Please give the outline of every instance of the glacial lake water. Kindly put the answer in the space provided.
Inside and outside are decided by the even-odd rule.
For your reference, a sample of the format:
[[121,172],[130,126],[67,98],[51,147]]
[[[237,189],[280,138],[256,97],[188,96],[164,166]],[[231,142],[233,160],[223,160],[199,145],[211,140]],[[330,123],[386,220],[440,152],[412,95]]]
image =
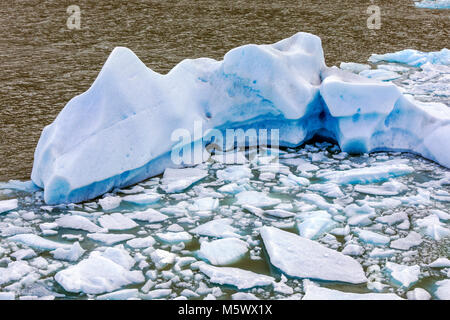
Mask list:
[[[229,165],[213,159],[199,166],[207,175],[185,191],[177,193],[166,192],[166,182],[159,176],[122,190],[115,190],[107,196],[111,203],[98,199],[85,203],[50,207],[42,203],[42,191],[24,190],[27,186],[19,183],[6,185],[9,180],[29,180],[35,147],[44,126],[50,124],[67,102],[74,96],[83,92],[91,85],[114,46],[128,46],[152,69],[164,74],[184,58],[209,57],[219,59],[230,49],[248,43],[273,43],[302,30],[321,36],[328,66],[349,62],[366,63],[371,53],[386,53],[411,48],[427,51],[437,51],[449,46],[449,10],[419,10],[408,0],[379,2],[382,26],[380,30],[368,30],[366,9],[372,1],[347,1],[338,3],[319,1],[278,1],[276,5],[261,1],[150,1],[76,1],[81,9],[81,30],[69,30],[66,25],[68,3],[32,1],[9,1],[0,7],[0,62],[0,200],[18,199],[17,208],[0,214],[0,293],[13,292],[15,298],[95,299],[102,294],[68,292],[55,278],[56,274],[88,259],[91,254],[108,255],[130,270],[141,275],[137,281],[116,287],[123,290],[121,298],[172,299],[181,297],[229,299],[237,292],[250,293],[261,299],[301,299],[312,284],[296,278],[285,279],[279,269],[273,266],[259,232],[262,226],[272,226],[295,233],[305,232],[324,247],[349,254],[360,263],[368,282],[361,285],[316,281],[315,286],[355,293],[391,293],[407,299],[406,292],[419,287],[435,298],[440,287],[448,286],[450,267],[429,267],[437,258],[450,258],[450,173],[448,169],[411,154],[391,153],[351,156],[340,152],[336,146],[328,143],[314,143],[282,151],[279,157],[252,157],[251,151],[244,154],[250,161],[243,165]],[[220,228],[237,230],[235,237],[247,243],[248,250],[228,266],[274,278],[276,283],[239,291],[231,284],[218,284],[201,269],[199,261],[209,261],[199,254],[201,243],[219,238],[196,234],[192,229],[218,219],[228,219]],[[435,66],[426,70],[407,67],[394,82],[419,100],[440,102],[449,105],[449,67]],[[322,178],[327,172],[338,173],[369,168],[385,168],[383,178],[348,184]],[[256,195],[250,193],[245,202],[254,203],[253,207],[243,207],[235,195],[245,190],[258,192],[273,202],[261,207]],[[407,279],[394,276],[387,262],[411,267],[401,272]],[[158,249],[171,253],[165,266],[160,265]],[[374,232],[388,243],[375,243],[364,231]],[[67,262],[53,250],[60,245],[64,246],[62,256],[76,258]],[[228,169],[239,172],[237,179],[218,173]],[[407,237],[416,241],[406,241],[406,250],[392,244]],[[308,220],[307,212],[325,211],[319,216]],[[406,167],[412,169],[396,176],[391,171]],[[308,179],[309,184],[299,185],[293,177]],[[143,205],[132,201],[148,201],[148,196],[159,200]],[[243,279],[232,273],[231,282],[241,283]],[[111,241],[116,235],[128,235],[128,239]],[[119,223],[124,230],[115,230],[114,223]],[[60,218],[77,217],[63,223]],[[274,210],[286,217],[274,216]],[[118,249],[112,253],[106,250],[112,247]],[[27,233],[40,238],[26,238]],[[81,230],[79,216],[84,218]],[[411,285],[403,285],[411,278]]]

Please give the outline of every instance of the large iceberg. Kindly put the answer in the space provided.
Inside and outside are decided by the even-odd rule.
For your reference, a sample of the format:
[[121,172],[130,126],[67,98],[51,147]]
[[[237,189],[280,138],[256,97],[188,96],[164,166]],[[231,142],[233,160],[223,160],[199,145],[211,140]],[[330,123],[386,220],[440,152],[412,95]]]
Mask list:
[[[68,103],[52,124],[44,129],[35,152],[32,181],[44,190],[44,201],[49,204],[79,202],[97,197],[113,189],[128,186],[162,173],[166,168],[178,168],[202,161],[198,159],[176,163],[171,158],[172,150],[189,150],[183,147],[192,145],[203,147],[213,141],[211,133],[231,129],[279,130],[279,145],[289,147],[297,146],[318,135],[338,142],[343,152],[358,153],[385,150],[410,151],[450,168],[450,112],[445,105],[420,103],[402,94],[396,85],[372,80],[344,71],[326,66],[320,38],[307,33],[300,33],[272,45],[247,45],[232,50],[220,61],[205,58],[183,61],[165,76],[148,69],[131,50],[121,47],[114,49],[91,88]],[[187,141],[177,136],[177,128],[189,132],[193,138]]]

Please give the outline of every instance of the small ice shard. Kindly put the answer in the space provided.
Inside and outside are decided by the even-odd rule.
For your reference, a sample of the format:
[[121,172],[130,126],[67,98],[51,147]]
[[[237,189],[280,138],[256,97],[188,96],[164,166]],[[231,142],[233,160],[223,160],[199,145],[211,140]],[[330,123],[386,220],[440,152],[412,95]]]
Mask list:
[[158,249],[154,251],[153,251],[150,256],[152,261],[155,265],[157,269],[164,269],[166,266],[171,265],[175,262],[176,256],[175,254],[164,250]]
[[127,241],[126,244],[132,248],[136,249],[147,248],[152,247],[155,243],[156,242],[154,238],[150,236],[143,238],[135,238]]
[[229,183],[231,184],[227,184],[219,188],[218,191],[224,193],[233,195],[244,191],[246,191],[250,188],[246,184],[242,185],[235,183]]
[[253,272],[237,268],[225,267],[217,267],[209,265],[205,263],[201,263],[199,266],[199,270],[203,273],[209,277],[211,282],[222,285],[228,285],[236,287],[240,290],[250,289],[256,287],[262,287],[271,285],[274,283],[275,279],[269,276],[255,273]]
[[227,218],[219,219],[212,220],[193,229],[190,232],[197,235],[204,236],[222,238],[235,237],[239,238],[238,229],[231,226],[234,220]]
[[372,70],[365,70],[359,73],[359,75],[370,79],[381,81],[389,81],[397,79],[401,77],[399,73],[392,71],[380,69],[376,69]]
[[304,212],[297,215],[297,228],[299,232],[300,236],[309,239],[316,239],[326,232],[330,231],[332,229],[336,226],[336,222],[332,220],[332,216],[328,212],[324,211],[314,211],[312,212]]
[[370,70],[371,68],[371,66],[366,64],[362,64],[350,62],[342,62],[339,67],[343,70],[349,71],[353,73],[359,74],[361,72],[365,70]]
[[299,177],[290,173],[287,177],[285,176],[280,176],[279,180],[280,182],[283,186],[292,187],[296,187],[301,186],[306,187],[310,185],[310,181],[307,179],[303,177]]
[[178,193],[184,191],[207,176],[208,172],[204,170],[196,168],[174,169],[168,168],[164,172],[163,178],[161,181],[162,185],[161,188],[167,193]]
[[169,244],[171,244],[188,243],[192,241],[192,236],[188,233],[184,231],[181,232],[175,232],[157,233],[154,235],[158,238],[157,239],[164,243]]
[[162,222],[170,218],[166,215],[161,213],[154,209],[151,208],[144,211],[139,211],[126,214],[126,218],[127,217],[134,220],[143,221],[150,223],[157,223]]
[[342,254],[348,255],[351,256],[361,256],[364,252],[364,248],[356,244],[349,244],[345,246],[346,247],[342,250]]
[[87,218],[79,215],[65,215],[55,220],[55,223],[61,228],[74,229],[87,231],[92,233],[99,232],[105,232],[106,230],[100,227]]
[[211,197],[205,197],[203,198],[195,199],[193,205],[189,206],[188,210],[195,211],[212,211],[218,208],[219,204],[219,200]]
[[99,203],[103,210],[107,211],[112,210],[120,206],[120,204],[122,200],[120,197],[114,196],[108,196],[99,200]]
[[272,227],[262,227],[260,233],[272,264],[289,276],[300,278],[308,278],[329,281],[335,281],[353,283],[365,283],[367,279],[361,266],[356,260],[339,252],[330,249],[316,242],[282,230]]
[[16,199],[13,199],[9,200],[1,200],[0,203],[0,214],[16,209],[18,206],[18,200]]
[[384,196],[392,196],[397,195],[406,190],[407,190],[407,187],[403,184],[399,182],[393,181],[388,181],[390,182],[386,182],[381,185],[371,185],[373,186],[367,185],[356,185],[354,189],[355,191],[366,194]]
[[382,216],[375,219],[378,222],[383,224],[387,224],[391,226],[399,224],[405,221],[408,221],[409,223],[409,218],[407,213],[405,212],[396,212],[396,213],[389,215]]
[[132,284],[136,284],[144,282],[145,278],[141,271],[132,271],[101,255],[101,252],[93,251],[87,259],[83,260],[77,264],[59,272],[55,276],[55,280],[68,292],[92,294],[100,294],[114,291],[124,286]]
[[450,236],[450,229],[446,228],[445,226],[439,219],[436,215],[430,215],[424,218],[416,220],[415,224],[419,227],[420,231],[427,236],[428,236],[434,240],[439,241],[442,239]]
[[256,191],[245,191],[236,195],[237,202],[235,203],[238,205],[250,205],[259,208],[265,208],[275,206],[281,203],[281,199],[272,198],[265,193]]
[[138,298],[139,294],[139,293],[138,289],[123,289],[125,290],[121,290],[106,294],[101,295],[96,297],[96,300],[126,300],[134,298]]
[[389,273],[395,284],[396,284],[406,289],[410,288],[413,285],[419,280],[420,271],[420,267],[418,265],[410,266],[406,266],[387,261],[386,264],[386,269]]
[[406,236],[406,237],[395,240],[391,242],[390,247],[394,249],[404,250],[405,251],[409,250],[414,247],[419,246],[423,241],[421,235],[413,231]]
[[253,177],[253,175],[250,169],[246,166],[230,166],[222,170],[218,170],[216,173],[218,179],[227,182],[235,182],[244,180],[249,179]]
[[202,259],[206,259],[210,264],[220,266],[224,266],[229,265],[235,263],[240,260],[246,255],[248,251],[248,247],[247,243],[241,240],[234,238],[228,238],[226,239],[222,239],[216,240],[209,242],[205,241],[201,243],[200,249],[198,252],[198,256]]
[[135,228],[139,225],[131,219],[127,217],[120,213],[113,213],[111,214],[106,214],[101,216],[98,220],[101,226],[106,229],[111,230],[126,230]]
[[341,190],[337,184],[331,183],[322,183],[318,184],[309,185],[308,190],[321,192],[322,193],[327,197],[334,198],[339,198],[344,196],[343,192]]
[[107,245],[113,245],[117,243],[135,238],[135,236],[131,234],[115,234],[95,233],[91,233],[93,234],[88,234],[87,237],[95,241],[98,241],[103,243]]
[[[420,67],[427,63],[435,64],[448,65],[450,64],[450,50],[445,48],[440,51],[434,52],[423,52],[416,50],[412,49],[408,49],[392,53],[380,54],[373,54],[369,59],[370,62],[375,63],[382,61],[392,62],[405,64],[414,67]],[[439,0],[443,2],[446,1],[448,4],[448,0]],[[425,0],[426,2],[431,3],[429,0]]]
[[122,198],[123,201],[138,205],[148,205],[153,204],[159,201],[162,197],[163,196],[159,194],[155,194],[143,193],[145,194],[129,195]]
[[374,248],[369,255],[370,258],[382,259],[389,258],[393,256],[398,252],[395,250],[386,249]]
[[357,293],[344,292],[340,291],[321,287],[314,285],[310,285],[306,287],[305,295],[302,300],[402,300],[402,298],[395,294],[391,293],[363,293],[365,294]]
[[80,246],[79,242],[75,242],[70,248],[57,248],[57,249],[50,252],[53,255],[54,259],[68,261],[73,262],[78,261],[81,256],[85,253],[85,250]]
[[450,279],[445,279],[447,280],[442,280],[435,283],[437,284],[435,284],[437,288],[434,292],[434,295],[440,300],[450,300]]
[[243,292],[238,292],[231,295],[232,300],[242,300],[240,301],[249,300],[261,300],[254,295],[254,294]]
[[367,230],[366,230],[359,229],[355,230],[358,235],[360,240],[366,243],[376,245],[382,245],[380,246],[388,245],[390,242],[390,237],[374,232]]
[[70,249],[72,245],[57,242],[46,239],[41,237],[34,234],[19,234],[8,238],[9,242],[10,241],[21,243],[31,248],[48,251],[55,250],[59,248]]
[[446,268],[450,267],[450,260],[447,258],[438,258],[438,259],[428,265],[429,267],[434,268]]
[[280,209],[274,208],[276,209],[268,210],[264,211],[265,214],[275,217],[285,219],[285,218],[289,218],[295,216],[295,214],[291,212],[286,210]]
[[429,300],[431,299],[431,295],[425,290],[421,288],[415,288],[415,289],[408,292],[407,291],[407,296],[408,300]]
[[317,175],[317,177],[323,179],[339,184],[366,184],[378,182],[385,181],[391,178],[409,174],[415,171],[413,168],[404,164],[392,164],[394,165],[372,166],[370,167],[353,169],[341,171],[334,171],[324,172]]

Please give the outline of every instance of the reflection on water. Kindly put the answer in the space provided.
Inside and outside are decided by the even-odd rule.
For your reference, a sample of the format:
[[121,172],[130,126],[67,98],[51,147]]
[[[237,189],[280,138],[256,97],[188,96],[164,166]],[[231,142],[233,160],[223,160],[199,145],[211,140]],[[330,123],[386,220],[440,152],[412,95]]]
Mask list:
[[[166,72],[184,58],[209,57],[219,59],[229,50],[237,46],[249,43],[271,43],[290,36],[299,31],[310,32],[321,36],[328,65],[337,64],[342,61],[365,62],[372,52],[384,53],[407,48],[434,51],[449,45],[448,40],[449,21],[447,10],[420,10],[415,8],[412,0],[378,1],[382,16],[382,29],[377,31],[370,30],[366,27],[368,0],[326,1],[298,0],[294,1],[232,0],[184,0],[98,1],[75,0],[70,2],[29,0],[10,0],[0,5],[0,97],[0,182],[12,179],[29,179],[34,149],[42,129],[53,120],[70,98],[85,91],[92,83],[111,50],[116,46],[125,46],[130,48],[150,67],[160,72]],[[81,9],[81,30],[69,30],[66,25],[67,16],[66,9],[69,4],[79,5]]]

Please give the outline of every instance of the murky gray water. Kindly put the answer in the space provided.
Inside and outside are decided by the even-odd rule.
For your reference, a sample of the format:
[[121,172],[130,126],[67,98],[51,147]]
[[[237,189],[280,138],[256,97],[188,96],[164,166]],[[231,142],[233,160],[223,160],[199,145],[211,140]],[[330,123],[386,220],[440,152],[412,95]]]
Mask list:
[[[209,57],[219,59],[229,50],[237,46],[250,43],[271,43],[290,36],[300,30],[321,36],[328,65],[338,64],[342,61],[365,62],[371,53],[383,53],[412,48],[428,51],[435,51],[449,46],[449,34],[450,25],[448,10],[419,10],[414,7],[413,0],[375,1],[381,7],[382,29],[377,31],[370,30],[366,27],[368,0],[322,1],[303,0],[270,2],[261,0],[171,1],[164,0],[100,1],[75,0],[70,2],[29,0],[12,0],[1,3],[0,13],[0,182],[12,179],[29,179],[33,157],[33,153],[43,127],[51,122],[72,97],[85,91],[93,81],[110,52],[116,46],[130,47],[150,67],[160,72],[166,72],[184,58]],[[69,30],[66,25],[67,16],[66,9],[69,4],[79,5],[81,9],[81,30]]]

